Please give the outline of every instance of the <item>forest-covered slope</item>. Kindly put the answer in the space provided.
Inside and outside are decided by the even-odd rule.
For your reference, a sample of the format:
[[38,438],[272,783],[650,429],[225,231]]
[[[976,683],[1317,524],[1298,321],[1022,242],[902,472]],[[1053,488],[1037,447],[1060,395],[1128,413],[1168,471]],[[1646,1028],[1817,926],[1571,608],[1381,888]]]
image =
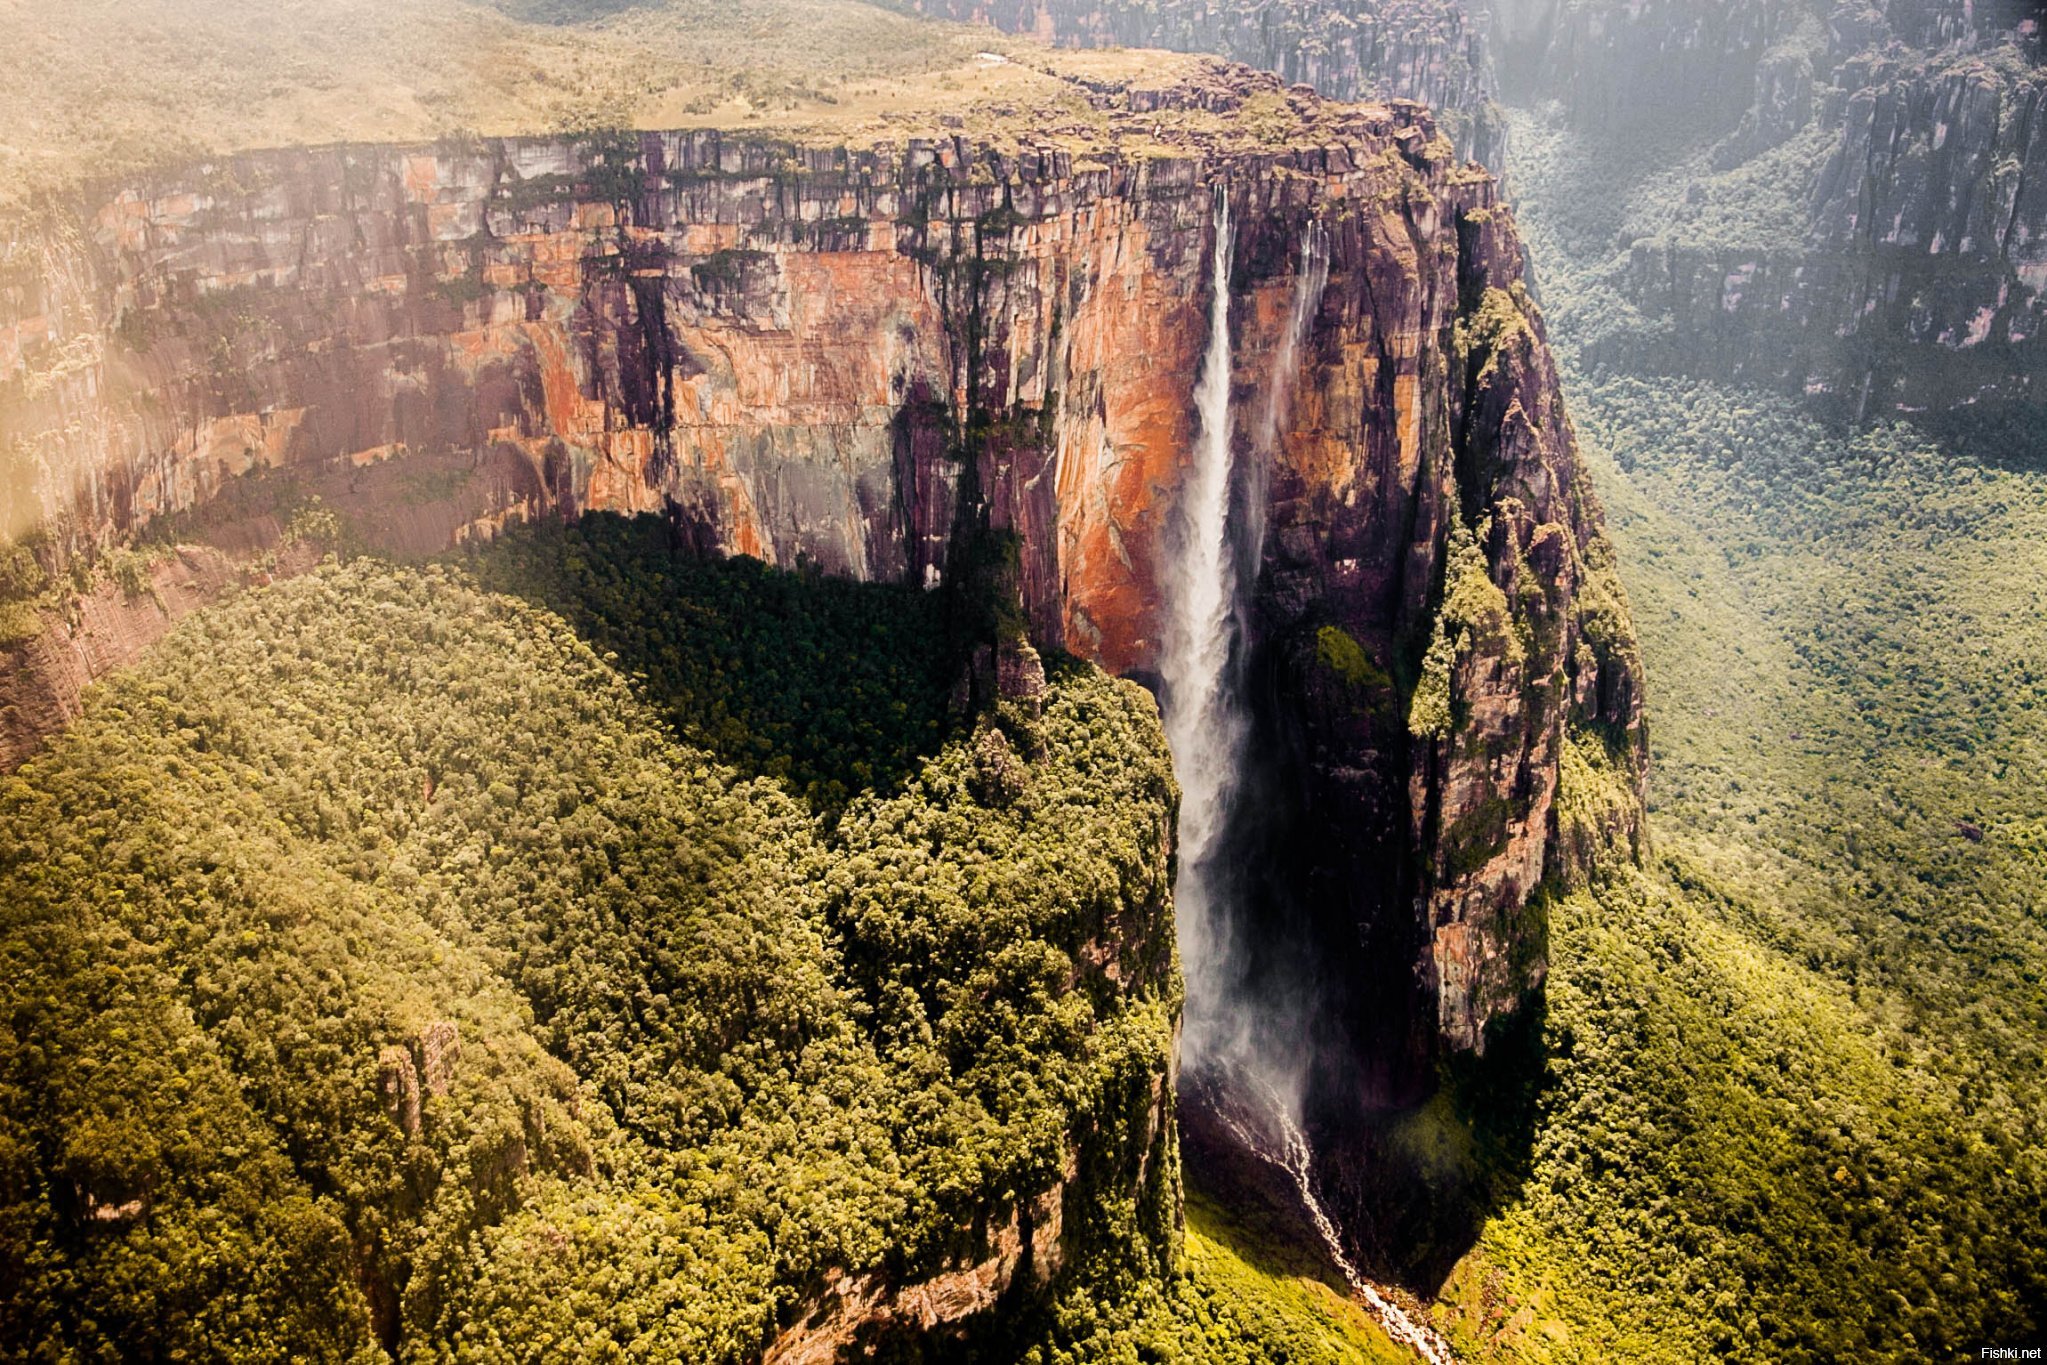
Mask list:
[[624,681],[552,616],[480,592],[459,575],[354,565],[243,598],[173,637],[144,668],[111,684],[59,745],[6,782],[1,845],[7,1034],[0,1320],[7,1350],[349,1358],[382,1341],[410,1356],[646,1353],[734,1359],[760,1348],[828,1276],[873,1272],[898,1285],[987,1260],[1022,1209],[1000,1285],[1075,1263],[1171,1256],[1175,1177],[1161,1092],[1177,1005],[1166,891],[1172,789],[1149,698],[1082,668],[1058,670],[1040,717],[957,737],[896,794],[864,797],[826,841],[800,802],[672,739]]
[[[1624,175],[1558,126],[1523,120],[1515,129],[1516,182],[1578,428],[1608,507],[1652,681],[1654,863],[1553,901],[1544,1085],[1524,1158],[1504,1170],[1502,1208],[1448,1288],[1462,1343],[1482,1359],[1955,1360],[1987,1342],[2036,1340],[2047,1321],[2042,1209],[2047,1206],[2047,1117],[2041,1101],[2047,965],[2047,676],[2041,581],[2047,569],[2047,471],[2018,444],[1965,455],[1902,423],[1843,434],[1769,391],[1641,375],[1578,363],[1570,339],[1593,334],[1618,301],[1601,289],[1596,244],[1625,200],[1584,193],[1585,178]],[[1562,805],[1589,787],[1567,767]]]
[[[887,1333],[1003,1303],[935,1344],[897,1338],[904,1357],[1091,1359],[1136,1348],[1275,1361],[1298,1339],[1358,1360],[1383,1359],[1389,1343],[1306,1268],[1210,1216],[1181,1249],[1177,1150],[1163,1093],[1179,1004],[1166,879],[1173,788],[1150,698],[1085,666],[1054,660],[1044,696],[973,728],[946,709],[946,633],[920,595],[675,557],[659,524],[598,520],[580,529],[527,532],[456,569],[335,564],[204,613],[94,695],[86,717],[0,788],[0,1358],[378,1359],[387,1348],[408,1359],[798,1358],[843,1329]],[[477,575],[556,603],[565,617],[480,588]]]

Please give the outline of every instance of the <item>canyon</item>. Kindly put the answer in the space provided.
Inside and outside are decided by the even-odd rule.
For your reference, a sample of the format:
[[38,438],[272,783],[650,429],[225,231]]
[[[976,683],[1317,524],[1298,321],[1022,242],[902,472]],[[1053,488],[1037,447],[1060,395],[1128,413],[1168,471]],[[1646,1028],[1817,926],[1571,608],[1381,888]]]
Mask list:
[[1586,340],[1587,361],[1606,368],[1733,379],[1806,395],[1824,411],[1855,423],[1897,413],[2036,414],[2047,369],[2047,191],[2036,170],[2047,156],[2040,26],[2022,7],[1896,1],[1888,6],[1765,4],[1645,8],[1628,18],[1589,28],[1586,10],[1542,16],[1540,6],[1503,6],[1506,45],[1504,87],[1518,103],[1557,98],[1579,128],[1639,128],[1658,146],[1706,149],[1673,201],[1630,215],[1605,279],[1640,315]]
[[248,1348],[252,1355],[615,1354],[735,1360],[930,1359],[1929,1359],[2042,1320],[2038,691],[2046,99],[2036,5],[1994,0],[605,0],[135,0],[52,25],[0,10],[25,80],[1,95],[0,584],[0,1015],[0,1351]]

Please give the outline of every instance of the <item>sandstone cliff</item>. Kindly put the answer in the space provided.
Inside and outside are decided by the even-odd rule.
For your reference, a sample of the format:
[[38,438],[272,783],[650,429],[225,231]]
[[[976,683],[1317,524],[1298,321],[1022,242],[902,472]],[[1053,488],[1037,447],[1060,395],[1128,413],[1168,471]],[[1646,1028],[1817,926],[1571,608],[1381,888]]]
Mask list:
[[[1541,978],[1541,937],[1516,918],[1553,857],[1557,756],[1567,731],[1599,732],[1640,780],[1639,672],[1540,329],[1518,281],[1522,252],[1492,179],[1467,169],[1415,105],[1335,107],[1237,67],[1165,87],[1104,80],[1075,87],[1107,132],[1091,146],[996,149],[962,137],[862,148],[808,146],[706,132],[258,153],[85,195],[17,239],[0,319],[0,417],[17,507],[32,511],[49,569],[137,540],[260,551],[310,495],[372,548],[419,555],[522,519],[601,509],[663,513],[701,548],[874,579],[945,583],[962,525],[1014,533],[1031,636],[1138,676],[1157,664],[1163,533],[1193,434],[1192,384],[1207,342],[1207,261],[1219,191],[1240,223],[1231,305],[1238,462],[1257,476],[1249,652],[1291,822],[1279,834],[1367,1043],[1391,1050],[1364,1073],[1374,1095],[1412,1093],[1438,1040],[1469,1048]],[[1328,242],[1328,274],[1296,352],[1283,338],[1310,227]],[[1474,536],[1492,614],[1467,620],[1450,609],[1453,541]],[[43,669],[39,645],[5,664],[10,698],[76,685]],[[1447,687],[1444,723],[1411,728],[1416,690]],[[61,704],[10,714],[12,752]]]
[[1498,0],[1498,56],[1505,93],[1517,102],[1559,98],[1581,123],[1610,125],[1680,110],[1689,118],[1733,123],[1747,107],[1758,65],[1769,46],[1797,23],[1806,6],[1796,0],[1642,0],[1638,3],[1614,3],[1607,0]]
[[[2047,310],[2047,142],[2039,25],[2019,7],[1927,0],[1809,5],[1787,0],[1725,0],[1714,4],[1587,6],[1512,0],[1501,7],[1503,82],[1515,100],[1562,99],[1575,122],[1592,129],[1682,128],[1718,144],[1668,225],[1623,247],[1612,282],[1642,312],[1645,326],[1606,337],[1590,351],[1594,362],[1746,378],[1815,394],[1855,421],[1879,413],[2038,404],[2047,372],[2041,322]],[[1780,226],[1764,230],[1714,213],[1712,175],[1760,177],[1784,200]],[[1767,163],[1757,160],[1783,146],[1792,156]]]
[[[1610,283],[1642,316],[1642,324],[1592,341],[1593,362],[1754,380],[1820,395],[1845,416],[2038,403],[2047,374],[2041,319],[2047,308],[2047,197],[2035,168],[2047,162],[2040,22],[2025,4],[1954,0],[1496,0],[1275,0],[1241,8],[1115,0],[902,0],[907,7],[1077,44],[1134,43],[1224,53],[1346,98],[1364,94],[1411,96],[1437,107],[1464,153],[1503,169],[1506,141],[1495,98],[1533,107],[1555,102],[1572,122],[1607,139],[1590,153],[1627,163],[1645,148],[1711,148],[1703,174],[1746,171],[1786,202],[1767,232],[1692,209],[1707,187],[1684,187],[1675,220],[1620,244]],[[1756,159],[1803,138],[1792,163],[1761,165]]]

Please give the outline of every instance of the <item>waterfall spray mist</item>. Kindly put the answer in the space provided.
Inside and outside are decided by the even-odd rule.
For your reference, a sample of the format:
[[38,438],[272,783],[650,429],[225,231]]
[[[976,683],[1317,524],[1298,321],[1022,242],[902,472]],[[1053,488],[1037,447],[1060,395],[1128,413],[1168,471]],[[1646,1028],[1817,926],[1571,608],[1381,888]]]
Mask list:
[[1327,287],[1329,260],[1326,233],[1320,222],[1310,221],[1302,235],[1301,260],[1295,279],[1287,326],[1269,374],[1257,431],[1256,456],[1244,471],[1243,486],[1245,577],[1255,578],[1266,527],[1268,469],[1279,452],[1281,433],[1293,400],[1302,343]]
[[[1254,1000],[1245,988],[1240,918],[1228,865],[1228,837],[1250,726],[1243,698],[1240,645],[1248,625],[1242,582],[1255,581],[1265,527],[1266,471],[1277,451],[1302,344],[1328,281],[1328,252],[1320,224],[1307,226],[1289,312],[1251,426],[1251,457],[1241,471],[1233,468],[1231,388],[1234,367],[1228,291],[1235,243],[1227,192],[1217,190],[1208,343],[1195,394],[1199,427],[1197,444],[1182,488],[1165,582],[1167,611],[1161,660],[1166,696],[1165,726],[1182,790],[1176,906],[1187,995],[1182,1054],[1188,1067],[1256,1073],[1261,1094],[1297,1096],[1306,1054],[1296,1044],[1305,1019],[1285,1017],[1306,1003],[1307,993],[1290,991],[1288,1001]],[[1293,1040],[1276,1048],[1270,1043],[1283,1034]]]
[[1280,1018],[1306,999],[1254,1001],[1244,987],[1240,920],[1232,899],[1226,848],[1250,726],[1243,699],[1240,644],[1248,623],[1242,583],[1255,580],[1265,525],[1266,477],[1291,400],[1300,349],[1327,282],[1328,254],[1320,224],[1308,225],[1285,330],[1279,339],[1251,426],[1251,457],[1240,471],[1233,467],[1231,385],[1234,366],[1228,292],[1234,244],[1228,194],[1218,190],[1212,253],[1208,345],[1197,384],[1198,439],[1179,502],[1164,593],[1168,610],[1161,659],[1167,699],[1165,725],[1182,791],[1176,909],[1188,992],[1182,1052],[1189,1069],[1216,1068],[1258,1073],[1262,1093],[1296,1095],[1305,1058],[1298,1046],[1269,1047],[1274,1033],[1297,1035],[1305,1020]]
[[1228,685],[1236,631],[1236,574],[1228,528],[1231,476],[1229,280],[1234,245],[1227,191],[1218,188],[1211,270],[1210,338],[1195,396],[1201,430],[1182,492],[1166,595],[1168,610],[1161,661],[1167,701],[1165,727],[1182,791],[1175,903],[1188,1004],[1182,1044],[1191,1066],[1210,1059],[1226,1041],[1217,1031],[1227,1026],[1220,1005],[1232,996],[1230,916],[1218,890],[1218,859],[1247,727],[1235,690]]
[[[1270,472],[1281,456],[1282,436],[1294,402],[1304,340],[1326,290],[1329,268],[1326,234],[1319,222],[1310,221],[1303,232],[1286,324],[1266,370],[1250,458],[1239,474],[1241,518],[1239,582],[1255,588],[1262,568]],[[1260,1094],[1284,1097],[1295,1118],[1312,1049],[1301,1044],[1315,1034],[1322,993],[1316,981],[1304,978],[1297,960],[1283,992],[1263,991],[1260,998],[1229,997],[1224,1009],[1242,1021],[1231,1031],[1232,1047],[1221,1063],[1255,1076]],[[1239,591],[1236,610],[1239,639],[1252,639],[1254,591]],[[1233,679],[1237,696],[1249,691],[1242,673]]]
[[[1218,189],[1211,268],[1210,336],[1195,394],[1200,434],[1181,494],[1166,584],[1168,609],[1161,660],[1166,696],[1165,727],[1182,791],[1175,901],[1187,995],[1183,1043],[1184,1072],[1205,1106],[1243,1149],[1285,1172],[1330,1255],[1357,1295],[1393,1337],[1435,1365],[1451,1365],[1447,1346],[1362,1276],[1318,1194],[1312,1151],[1302,1127],[1300,1089],[1307,1051],[1297,1045],[1308,1020],[1290,1017],[1313,993],[1279,1004],[1251,1000],[1243,987],[1238,925],[1226,865],[1228,831],[1249,729],[1239,674],[1239,646],[1246,623],[1239,579],[1255,576],[1264,532],[1265,470],[1277,453],[1300,347],[1326,286],[1329,256],[1318,225],[1305,234],[1287,328],[1276,351],[1253,433],[1253,457],[1241,480],[1242,525],[1232,537],[1232,345],[1229,324],[1229,285],[1234,244],[1227,192]],[[1272,1046],[1280,1035],[1291,1035],[1292,1046]]]

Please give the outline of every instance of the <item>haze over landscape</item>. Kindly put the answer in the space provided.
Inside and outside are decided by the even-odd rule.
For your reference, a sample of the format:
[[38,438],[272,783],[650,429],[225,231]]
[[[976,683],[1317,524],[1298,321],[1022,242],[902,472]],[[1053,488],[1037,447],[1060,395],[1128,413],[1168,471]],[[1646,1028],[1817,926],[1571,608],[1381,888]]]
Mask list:
[[1263,1362],[1931,1361],[2024,1358],[2047,1339],[2047,22],[2028,0],[77,0],[0,4],[0,790],[0,1359]]

